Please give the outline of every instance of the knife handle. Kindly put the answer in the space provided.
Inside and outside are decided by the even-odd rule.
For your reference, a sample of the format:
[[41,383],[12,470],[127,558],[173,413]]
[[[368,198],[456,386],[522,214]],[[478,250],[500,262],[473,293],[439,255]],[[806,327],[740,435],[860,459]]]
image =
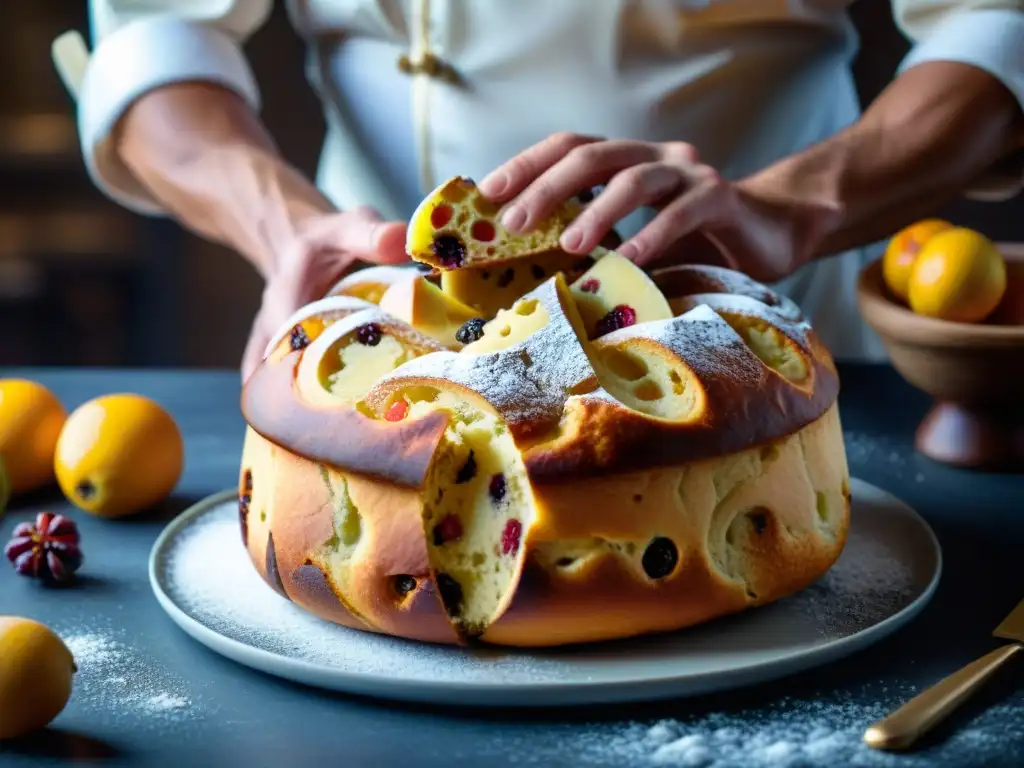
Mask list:
[[1016,643],[1011,643],[995,650],[969,664],[922,692],[888,716],[870,726],[865,732],[863,739],[868,746],[878,749],[903,749],[911,745],[940,722],[971,696],[996,670],[1024,647]]

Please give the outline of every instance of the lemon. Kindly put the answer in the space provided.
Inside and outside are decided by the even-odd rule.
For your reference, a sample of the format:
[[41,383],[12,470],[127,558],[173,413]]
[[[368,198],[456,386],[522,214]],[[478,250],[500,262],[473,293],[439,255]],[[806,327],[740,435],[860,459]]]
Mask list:
[[149,508],[169,495],[179,480],[183,467],[184,454],[182,436],[173,418],[154,401],[137,394],[107,394],[84,403],[69,416],[59,437],[54,462],[57,481],[68,500],[87,512],[103,518],[123,517]]
[[46,726],[60,714],[70,699],[74,674],[76,669],[72,653],[58,635],[43,624],[20,617],[0,616],[0,741],[29,734]]
[[41,384],[26,379],[0,379],[0,455],[3,459],[12,496],[44,487],[53,481],[53,460],[56,443],[67,414],[61,403],[51,391]]
[[1007,278],[1005,261],[993,242],[976,231],[960,227],[949,229],[933,236],[924,244],[915,261],[908,283],[908,296],[910,308],[918,314],[950,321],[970,323],[982,321],[994,311],[1001,301],[1006,290]]
[[939,219],[924,219],[906,227],[891,238],[884,253],[882,267],[884,281],[891,292],[902,301],[908,301],[908,285],[913,265],[925,243],[935,235],[954,227],[949,222]]
[[3,517],[8,503],[10,499],[10,486],[9,479],[7,475],[2,455],[0,455],[0,520]]

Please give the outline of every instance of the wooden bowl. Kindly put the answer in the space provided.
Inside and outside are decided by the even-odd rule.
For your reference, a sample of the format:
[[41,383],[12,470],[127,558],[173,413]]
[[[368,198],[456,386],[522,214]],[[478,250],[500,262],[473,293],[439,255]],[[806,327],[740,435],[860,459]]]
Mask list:
[[918,316],[891,295],[883,280],[881,258],[871,264],[860,275],[857,298],[864,321],[878,333],[888,350],[892,365],[908,383],[932,396],[936,401],[917,429],[915,443],[918,451],[942,463],[985,470],[1024,472],[1024,243],[998,244],[1009,268],[1006,296],[991,317],[982,323],[958,323]]

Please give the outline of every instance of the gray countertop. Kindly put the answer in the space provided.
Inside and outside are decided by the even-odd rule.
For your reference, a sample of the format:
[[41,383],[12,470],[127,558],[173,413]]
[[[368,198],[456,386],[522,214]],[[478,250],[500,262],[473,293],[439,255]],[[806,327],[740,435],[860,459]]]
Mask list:
[[[492,711],[408,705],[331,694],[268,677],[221,657],[190,639],[160,610],[147,581],[147,560],[154,539],[172,517],[198,499],[236,484],[244,426],[238,407],[239,384],[236,372],[93,370],[0,370],[0,376],[26,376],[50,385],[69,410],[90,397],[114,391],[134,391],[154,398],[170,410],[184,431],[187,453],[185,472],[174,497],[152,513],[126,521],[98,521],[78,513],[87,564],[77,587],[45,590],[0,563],[0,613],[26,616],[48,623],[68,639],[83,660],[71,702],[49,730],[0,747],[0,766],[42,766],[85,763],[244,766],[446,766],[464,759],[468,765],[752,766],[763,765],[1023,766],[1024,757],[1024,663],[1005,670],[947,727],[913,753],[898,757],[866,750],[856,739],[865,726],[910,695],[996,645],[989,632],[1024,594],[1024,477],[957,471],[934,464],[912,452],[912,431],[928,404],[885,366],[843,367],[841,408],[852,474],[896,494],[920,512],[932,525],[944,549],[944,574],[934,599],[916,620],[884,641],[845,659],[777,682],[748,689],[680,701],[571,710]],[[37,510],[70,511],[58,495],[50,491],[19,502],[0,523],[0,540]]]

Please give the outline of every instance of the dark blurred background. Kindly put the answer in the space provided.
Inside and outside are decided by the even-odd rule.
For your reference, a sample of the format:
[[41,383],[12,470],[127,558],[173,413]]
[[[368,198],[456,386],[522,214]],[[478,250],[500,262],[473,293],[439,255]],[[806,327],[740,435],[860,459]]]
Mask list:
[[[173,366],[236,367],[260,296],[261,281],[244,260],[221,247],[207,244],[168,221],[147,219],[124,211],[93,189],[85,174],[77,141],[72,105],[50,61],[50,43],[61,31],[77,29],[88,37],[85,0],[7,0],[0,4],[0,359],[2,365]],[[302,42],[294,35],[280,2],[271,21],[252,38],[247,50],[264,92],[265,119],[288,157],[309,174],[314,172],[323,125],[319,105],[305,81]],[[909,45],[893,25],[888,0],[859,0],[852,11],[863,38],[856,70],[862,102],[872,99],[888,82]],[[957,202],[942,214],[999,240],[1024,240],[1020,197],[1005,203]]]

